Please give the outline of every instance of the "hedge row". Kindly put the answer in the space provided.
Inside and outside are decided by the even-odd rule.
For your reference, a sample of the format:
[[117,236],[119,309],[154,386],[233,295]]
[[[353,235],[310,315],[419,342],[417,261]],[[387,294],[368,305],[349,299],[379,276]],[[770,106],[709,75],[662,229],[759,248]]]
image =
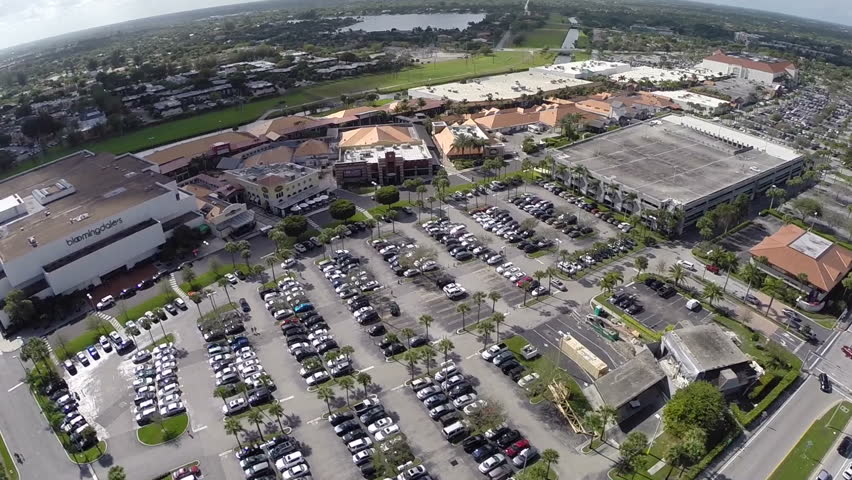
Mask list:
[[731,410],[739,423],[746,427],[755,421],[780,395],[796,381],[799,375],[798,369],[792,369],[786,373],[782,379],[771,392],[764,397],[753,409],[748,412],[744,412],[736,405],[731,405]]

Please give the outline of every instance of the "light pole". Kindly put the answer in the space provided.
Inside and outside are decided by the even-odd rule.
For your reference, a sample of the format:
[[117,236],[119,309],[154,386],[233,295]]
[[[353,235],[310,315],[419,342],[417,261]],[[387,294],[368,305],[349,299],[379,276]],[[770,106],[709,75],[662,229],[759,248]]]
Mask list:
[[88,299],[90,303],[93,310],[96,310],[96,308],[92,295],[89,293],[87,293],[86,296]]
[[652,445],[657,435],[658,430],[662,423],[662,419],[660,415],[661,414],[656,413],[655,412],[654,417],[658,419],[659,421],[651,438],[649,442],[649,445],[646,452],[646,455],[650,454],[651,445]]
[[813,229],[816,219],[819,215],[818,212],[813,212],[812,216],[813,218],[809,230],[808,228],[808,232],[809,232]]

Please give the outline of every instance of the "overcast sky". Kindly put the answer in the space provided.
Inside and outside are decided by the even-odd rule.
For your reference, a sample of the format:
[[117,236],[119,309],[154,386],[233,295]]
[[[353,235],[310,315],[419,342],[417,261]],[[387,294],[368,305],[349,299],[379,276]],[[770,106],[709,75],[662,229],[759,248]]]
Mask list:
[[[251,0],[0,0],[0,49],[11,46],[74,31],[140,18],[201,8],[248,2]],[[819,19],[852,25],[852,11],[848,0],[814,0],[806,2],[799,0],[751,0],[747,3],[740,0],[714,0],[708,3],[714,3],[768,10],[800,16]]]

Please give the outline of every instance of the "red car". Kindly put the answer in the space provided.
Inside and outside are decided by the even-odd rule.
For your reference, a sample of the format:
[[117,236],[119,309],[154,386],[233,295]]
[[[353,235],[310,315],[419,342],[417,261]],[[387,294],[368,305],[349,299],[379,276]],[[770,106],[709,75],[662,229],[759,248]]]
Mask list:
[[510,446],[505,450],[505,454],[510,457],[514,457],[518,455],[523,450],[530,447],[530,442],[526,439],[522,439],[517,441]]
[[720,270],[720,269],[718,266],[707,264],[705,267],[707,270],[715,274],[719,274]]
[[192,466],[190,467],[185,467],[178,470],[173,473],[172,476],[173,479],[182,480],[190,478],[197,478],[202,474],[198,466]]
[[300,322],[299,318],[294,316],[285,319],[281,322],[279,326],[283,326],[289,324],[296,324]]
[[516,282],[516,286],[520,288],[524,286],[526,284],[533,281],[533,278],[529,276],[526,276]]
[[843,353],[849,358],[852,359],[852,347],[848,346],[843,346],[842,349]]

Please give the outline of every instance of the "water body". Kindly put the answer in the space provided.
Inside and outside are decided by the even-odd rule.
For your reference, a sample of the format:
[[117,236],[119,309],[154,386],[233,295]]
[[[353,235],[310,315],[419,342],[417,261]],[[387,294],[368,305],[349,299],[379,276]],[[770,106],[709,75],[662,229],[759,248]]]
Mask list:
[[426,28],[430,26],[434,29],[456,29],[463,30],[467,28],[469,22],[480,22],[485,18],[485,13],[438,13],[434,14],[413,14],[368,16],[360,17],[361,22],[345,28],[356,30],[362,30],[367,32],[386,31],[393,29],[401,31],[410,31],[417,27]]

